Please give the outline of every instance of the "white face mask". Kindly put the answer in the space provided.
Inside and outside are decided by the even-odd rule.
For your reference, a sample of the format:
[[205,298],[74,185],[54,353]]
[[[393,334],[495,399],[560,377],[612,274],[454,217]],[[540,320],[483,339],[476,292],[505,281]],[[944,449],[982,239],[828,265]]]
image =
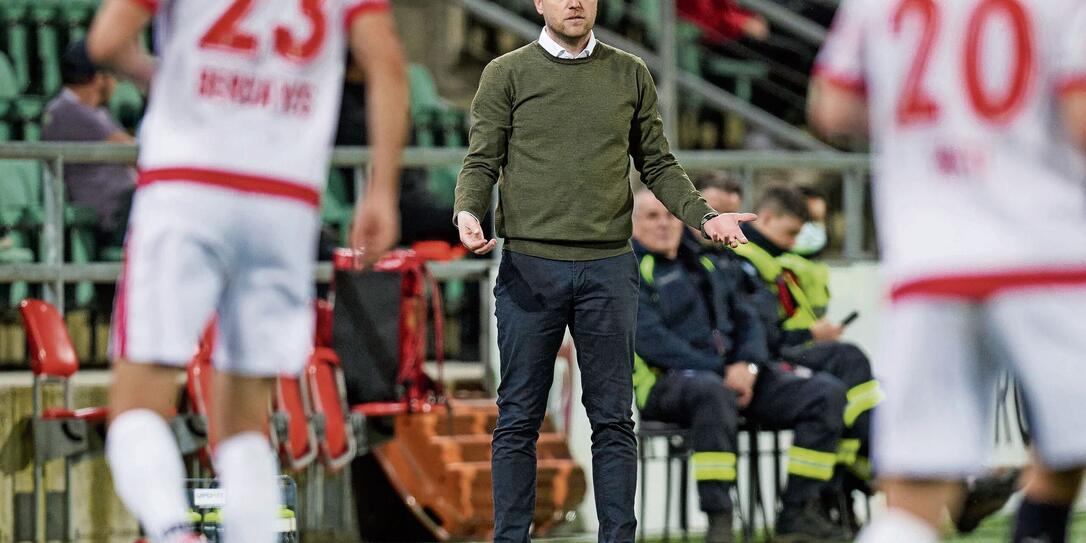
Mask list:
[[822,250],[827,245],[827,235],[825,225],[821,223],[810,222],[806,222],[801,229],[796,239],[796,242],[792,250],[795,253],[804,256],[814,254]]

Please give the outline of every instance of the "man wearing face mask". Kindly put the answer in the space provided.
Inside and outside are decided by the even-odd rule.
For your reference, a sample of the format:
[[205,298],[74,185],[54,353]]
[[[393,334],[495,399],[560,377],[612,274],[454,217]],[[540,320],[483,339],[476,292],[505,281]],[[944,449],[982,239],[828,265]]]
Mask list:
[[812,186],[801,186],[798,190],[804,196],[809,214],[809,218],[803,225],[791,250],[781,255],[779,259],[784,267],[792,271],[805,294],[815,315],[821,318],[825,316],[830,297],[829,284],[829,266],[820,260],[828,240],[826,224],[827,212],[827,200],[822,192]]
[[635,195],[634,238],[642,282],[638,305],[635,367],[633,377],[635,398],[643,419],[677,423],[690,430],[692,453],[690,461],[702,509],[707,515],[709,527],[705,543],[732,543],[732,505],[728,492],[736,477],[737,414],[771,428],[790,428],[795,434],[788,452],[788,481],[781,498],[783,506],[777,517],[775,540],[784,541],[842,541],[850,537],[820,509],[819,495],[835,488],[833,477],[843,425],[841,417],[846,402],[844,383],[826,373],[804,377],[770,362],[763,323],[741,292],[743,278],[724,272],[685,227],[647,190]]
[[[811,221],[806,197],[797,189],[787,185],[771,185],[764,190],[756,205],[759,215],[758,220],[743,227],[750,243],[733,251],[740,259],[739,268],[746,274],[750,298],[766,325],[771,354],[793,366],[838,377],[848,388],[846,409],[843,416],[845,428],[838,453],[839,475],[862,490],[869,490],[860,482],[870,479],[870,467],[867,456],[871,411],[882,400],[882,392],[873,376],[869,360],[857,346],[839,341],[843,327],[820,316],[798,279],[798,274],[787,266],[786,254],[793,249],[805,224]],[[852,508],[833,507],[847,516]],[[837,503],[837,496],[826,496],[827,503]]]
[[[828,206],[826,195],[816,188],[807,185],[798,187],[806,202],[809,217],[800,230],[791,251],[783,253],[778,259],[782,266],[793,273],[816,316],[824,317],[830,299],[829,282],[829,266],[820,259],[828,240],[826,224]],[[961,483],[961,492],[964,497],[960,507],[951,510],[951,516],[959,533],[971,533],[984,518],[1001,509],[1016,489],[1016,483],[1020,469],[1001,470]],[[786,349],[800,365],[825,368],[826,362],[831,362],[840,344],[829,343],[804,349]],[[845,477],[845,489],[858,486],[866,491],[865,484],[860,485],[853,479]],[[856,370],[853,380],[862,380],[868,372]]]

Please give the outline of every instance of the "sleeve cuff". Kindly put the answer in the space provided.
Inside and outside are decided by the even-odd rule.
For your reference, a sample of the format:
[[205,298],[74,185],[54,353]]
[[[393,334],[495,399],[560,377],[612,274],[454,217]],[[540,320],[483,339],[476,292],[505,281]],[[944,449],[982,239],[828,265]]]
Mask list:
[[149,12],[149,13],[154,14],[157,12],[159,5],[159,0],[130,0],[135,4],[143,8]]
[[470,214],[481,226],[481,221],[476,214],[466,210],[461,210],[454,213],[452,220],[453,226],[459,227],[457,220],[457,218],[460,212],[464,212]]
[[1078,74],[1070,74],[1063,77],[1058,80],[1056,86],[1057,94],[1062,95],[1074,92],[1079,92],[1086,91],[1086,73],[1080,73]]
[[697,210],[689,213],[689,215],[684,222],[689,226],[701,232],[703,225],[703,219],[708,215],[717,215],[721,214],[706,204],[701,205],[703,206],[698,206]]
[[867,97],[867,84],[862,76],[855,76],[846,74],[840,71],[833,70],[824,65],[816,65],[812,72],[812,77],[820,79],[826,82],[837,89],[862,97]]
[[[370,13],[387,11],[392,8],[387,0],[363,0],[347,8],[344,17],[344,21],[345,29],[349,30],[354,20],[360,16]],[[153,0],[142,0],[145,1],[155,1]]]

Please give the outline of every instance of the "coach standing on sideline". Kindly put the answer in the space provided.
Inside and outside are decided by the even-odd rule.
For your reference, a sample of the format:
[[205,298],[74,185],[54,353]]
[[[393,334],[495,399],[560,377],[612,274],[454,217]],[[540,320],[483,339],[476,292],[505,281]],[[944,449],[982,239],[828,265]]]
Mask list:
[[639,58],[596,41],[592,32],[598,0],[533,0],[546,25],[539,40],[494,60],[484,69],[471,112],[470,148],[456,187],[455,218],[463,244],[480,255],[493,249],[496,241],[484,239],[479,222],[488,207],[493,186],[501,176],[496,232],[506,240],[495,289],[501,380],[498,392],[499,416],[493,439],[495,542],[528,542],[536,495],[536,442],[552,380],[554,362],[567,325],[577,346],[583,386],[583,399],[592,429],[593,474],[600,542],[633,542],[635,531],[636,446],[631,411],[634,330],[638,295],[638,271],[630,246],[632,198],[628,174],[630,155],[644,182],[675,215],[715,240],[735,246],[746,241],[737,223],[754,215],[717,214],[704,202],[669,150],[657,108],[656,91],[648,69]]

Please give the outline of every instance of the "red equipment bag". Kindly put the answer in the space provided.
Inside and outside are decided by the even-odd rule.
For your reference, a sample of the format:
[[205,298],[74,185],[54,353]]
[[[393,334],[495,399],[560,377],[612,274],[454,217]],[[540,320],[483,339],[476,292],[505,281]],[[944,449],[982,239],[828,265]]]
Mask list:
[[[423,403],[433,403],[441,398],[440,386],[425,373],[429,314],[431,307],[434,331],[435,357],[440,365],[443,360],[443,317],[440,292],[423,259],[412,250],[394,250],[369,269],[358,269],[351,250],[338,250],[335,255],[332,291],[333,312],[332,323],[332,344],[342,363],[346,384],[348,401],[351,405],[375,403],[402,403],[407,411],[415,410]],[[430,300],[427,304],[428,285]]]

